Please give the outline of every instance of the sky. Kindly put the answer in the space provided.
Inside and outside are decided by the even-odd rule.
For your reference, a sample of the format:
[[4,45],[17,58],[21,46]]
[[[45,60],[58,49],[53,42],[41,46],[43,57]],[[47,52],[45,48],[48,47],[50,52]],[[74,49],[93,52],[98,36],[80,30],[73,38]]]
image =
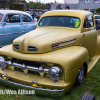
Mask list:
[[[43,3],[48,3],[55,2],[55,0],[26,0],[27,2],[29,1],[38,2],[36,1]],[[63,1],[65,0],[56,0],[56,2],[61,3],[65,2]]]

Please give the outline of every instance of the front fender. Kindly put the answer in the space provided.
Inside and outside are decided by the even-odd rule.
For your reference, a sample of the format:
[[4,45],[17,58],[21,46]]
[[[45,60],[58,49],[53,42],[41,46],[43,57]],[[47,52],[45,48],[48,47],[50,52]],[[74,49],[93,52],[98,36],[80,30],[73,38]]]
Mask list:
[[89,60],[88,53],[88,52],[86,48],[78,46],[71,46],[73,47],[69,47],[57,50],[52,52],[46,53],[41,57],[41,61],[44,62],[49,62],[53,63],[58,64],[63,68],[63,72],[64,82],[63,87],[65,90],[65,92],[69,91],[70,89],[73,85],[75,81],[78,71],[83,63],[86,62],[84,63],[88,63],[88,58]]
[[61,65],[64,70],[66,71],[70,71],[80,67],[85,61],[87,63],[89,58],[88,57],[88,52],[86,48],[78,46],[71,46],[73,47],[69,47],[61,49],[51,52],[43,54],[43,56],[41,58],[41,62],[49,62]]

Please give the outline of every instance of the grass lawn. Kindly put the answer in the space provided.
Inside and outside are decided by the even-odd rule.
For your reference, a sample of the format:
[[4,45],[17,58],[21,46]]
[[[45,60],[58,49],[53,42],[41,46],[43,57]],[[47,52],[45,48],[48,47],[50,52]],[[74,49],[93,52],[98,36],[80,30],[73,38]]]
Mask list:
[[[87,75],[84,79],[83,83],[79,86],[77,87],[74,86],[69,92],[64,95],[66,96],[60,97],[51,97],[47,96],[33,95],[0,95],[0,100],[80,100],[83,95],[86,94],[90,94],[95,96],[96,98],[96,100],[100,100],[100,58],[99,60],[93,68]],[[4,90],[8,88],[0,84],[0,90],[2,89]]]

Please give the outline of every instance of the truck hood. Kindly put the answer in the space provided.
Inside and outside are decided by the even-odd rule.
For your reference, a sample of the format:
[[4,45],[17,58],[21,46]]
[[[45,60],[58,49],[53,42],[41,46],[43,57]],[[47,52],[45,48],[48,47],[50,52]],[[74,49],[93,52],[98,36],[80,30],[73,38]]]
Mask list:
[[81,33],[80,35],[79,32],[71,30],[72,29],[60,28],[49,28],[45,27],[47,28],[37,28],[37,29],[32,31],[17,38],[13,41],[13,50],[23,53],[44,53],[55,50],[63,48],[67,46],[78,45],[80,45],[82,40],[81,36],[82,37]]

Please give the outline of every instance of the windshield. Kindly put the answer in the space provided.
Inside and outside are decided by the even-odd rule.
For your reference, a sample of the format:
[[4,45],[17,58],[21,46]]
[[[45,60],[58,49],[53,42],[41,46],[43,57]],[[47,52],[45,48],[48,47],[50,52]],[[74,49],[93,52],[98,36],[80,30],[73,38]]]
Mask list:
[[3,17],[3,14],[0,14],[0,23]]
[[76,17],[66,16],[47,16],[49,17],[44,17],[40,20],[39,25],[40,26],[56,26],[65,27],[78,28],[80,25],[80,19]]

